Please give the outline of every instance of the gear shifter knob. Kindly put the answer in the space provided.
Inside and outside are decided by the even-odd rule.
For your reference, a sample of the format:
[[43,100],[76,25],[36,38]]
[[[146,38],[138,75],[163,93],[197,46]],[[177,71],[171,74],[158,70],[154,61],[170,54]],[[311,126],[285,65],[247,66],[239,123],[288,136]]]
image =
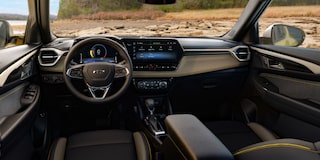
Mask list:
[[154,99],[149,98],[145,100],[145,104],[150,113],[150,115],[153,115],[153,113],[155,110],[155,104]]

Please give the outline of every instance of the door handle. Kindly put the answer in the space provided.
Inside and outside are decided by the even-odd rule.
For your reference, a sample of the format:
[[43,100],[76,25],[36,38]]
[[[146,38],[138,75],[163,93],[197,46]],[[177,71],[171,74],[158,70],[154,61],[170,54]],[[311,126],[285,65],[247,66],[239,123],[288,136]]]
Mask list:
[[276,69],[285,70],[285,69],[282,63],[280,62],[275,63],[277,64],[271,64],[270,63],[269,68]]
[[270,69],[272,69],[285,70],[285,68],[282,62],[272,59],[265,57],[263,57],[263,60],[266,66]]

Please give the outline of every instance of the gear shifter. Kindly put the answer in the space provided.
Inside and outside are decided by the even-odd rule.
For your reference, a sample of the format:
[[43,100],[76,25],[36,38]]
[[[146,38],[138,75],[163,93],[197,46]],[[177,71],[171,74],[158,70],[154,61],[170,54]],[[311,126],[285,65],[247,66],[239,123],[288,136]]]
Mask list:
[[150,99],[146,99],[145,102],[145,104],[150,114],[150,115],[154,115],[153,114],[155,110],[155,106],[154,99],[148,98]]
[[154,115],[155,108],[155,104],[154,99],[153,99],[150,98],[145,100],[145,105],[148,110],[150,114],[150,115],[147,116],[145,120],[146,124],[150,127],[149,128],[155,135],[156,136],[160,135],[165,134],[165,132],[163,128],[157,118],[155,114]]

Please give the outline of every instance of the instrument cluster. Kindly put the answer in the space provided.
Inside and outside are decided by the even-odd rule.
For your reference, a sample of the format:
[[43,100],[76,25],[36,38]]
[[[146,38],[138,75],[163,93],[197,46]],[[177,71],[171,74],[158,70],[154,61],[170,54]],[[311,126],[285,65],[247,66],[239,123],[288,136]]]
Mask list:
[[102,62],[117,63],[121,61],[121,57],[119,55],[118,51],[112,47],[104,44],[96,43],[91,43],[85,46],[84,46],[78,50],[79,54],[78,53],[79,56],[74,58],[73,60],[74,62],[79,64],[95,62]]

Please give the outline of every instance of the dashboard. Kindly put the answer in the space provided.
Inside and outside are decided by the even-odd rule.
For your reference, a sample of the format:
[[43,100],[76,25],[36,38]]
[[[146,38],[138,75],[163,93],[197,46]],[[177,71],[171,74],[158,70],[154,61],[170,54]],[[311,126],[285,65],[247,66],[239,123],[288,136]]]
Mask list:
[[[125,47],[133,63],[133,71],[175,71],[183,54],[182,48],[177,40],[171,39],[142,39],[126,38],[121,40],[121,44]],[[112,47],[105,44],[97,43],[93,42],[85,45],[78,49],[78,56],[73,58],[73,63],[78,64],[90,63],[95,62],[101,62],[118,63],[122,61],[117,50]]]
[[[237,42],[223,40],[215,38],[173,38],[151,37],[111,37],[99,35],[92,37],[79,37],[74,39],[70,38],[58,38],[53,42],[44,46],[40,51],[38,58],[40,65],[40,69],[45,73],[42,78],[49,83],[63,83],[62,73],[64,64],[64,59],[74,45],[84,39],[89,38],[108,38],[118,43],[127,50],[133,64],[133,78],[142,80],[149,79],[156,81],[160,80],[194,75],[218,71],[235,68],[247,65],[250,58],[250,51],[248,47]],[[112,46],[108,46],[97,42],[85,45],[78,50],[79,56],[73,58],[74,63],[108,62],[113,63],[121,63],[122,60],[117,51]]]

